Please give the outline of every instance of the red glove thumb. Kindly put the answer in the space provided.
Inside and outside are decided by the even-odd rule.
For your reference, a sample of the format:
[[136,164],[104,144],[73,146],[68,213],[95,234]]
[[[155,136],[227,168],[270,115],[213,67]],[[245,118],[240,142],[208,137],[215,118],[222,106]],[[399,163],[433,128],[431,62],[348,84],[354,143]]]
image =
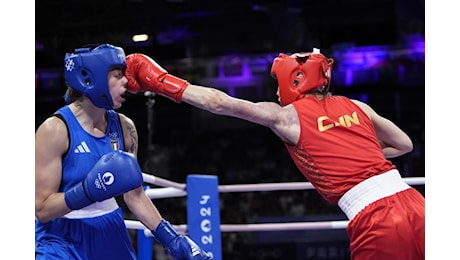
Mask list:
[[128,91],[135,94],[142,90],[140,85],[137,81],[136,77],[136,73],[133,71],[135,66],[137,65],[133,64],[129,64],[124,72],[124,74],[128,81],[127,88]]

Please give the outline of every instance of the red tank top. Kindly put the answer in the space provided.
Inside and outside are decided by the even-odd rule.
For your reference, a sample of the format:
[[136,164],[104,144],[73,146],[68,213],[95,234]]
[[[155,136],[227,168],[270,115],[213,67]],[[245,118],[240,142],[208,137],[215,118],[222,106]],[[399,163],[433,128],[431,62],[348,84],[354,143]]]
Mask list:
[[391,162],[385,158],[378,142],[372,122],[366,114],[354,103],[349,99],[343,96],[331,96],[320,100],[315,96],[310,96],[292,103],[296,109],[299,117],[301,130],[300,138],[296,146],[285,144],[291,157],[298,168],[307,179],[327,201],[336,204],[342,195],[355,185],[368,178],[396,168]]

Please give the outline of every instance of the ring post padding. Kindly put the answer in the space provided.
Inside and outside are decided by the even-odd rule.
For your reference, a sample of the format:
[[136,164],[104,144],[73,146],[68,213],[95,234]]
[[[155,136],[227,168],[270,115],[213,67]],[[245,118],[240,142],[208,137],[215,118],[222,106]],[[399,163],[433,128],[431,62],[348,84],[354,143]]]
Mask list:
[[212,255],[214,260],[222,260],[221,232],[220,227],[220,211],[219,202],[218,177],[210,175],[188,175],[186,188],[187,190],[187,213],[188,233],[191,239],[197,243],[201,248]]
[[[153,240],[153,236],[147,236],[145,232],[147,230],[143,229],[139,229],[138,231],[137,229],[137,239],[138,255],[138,259],[140,260],[144,260],[153,259],[153,245],[154,241]],[[147,190],[151,187],[147,186],[143,186],[145,192]]]
[[153,259],[153,245],[154,241],[153,240],[153,236],[146,236],[144,230],[137,230],[137,237],[138,255],[138,259],[141,260]]

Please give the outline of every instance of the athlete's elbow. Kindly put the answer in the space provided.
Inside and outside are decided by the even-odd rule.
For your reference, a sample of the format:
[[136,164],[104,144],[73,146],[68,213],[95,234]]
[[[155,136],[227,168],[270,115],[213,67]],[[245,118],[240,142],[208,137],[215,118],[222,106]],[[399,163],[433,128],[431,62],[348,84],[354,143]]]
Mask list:
[[52,220],[48,215],[49,214],[45,214],[42,210],[37,210],[36,208],[35,212],[35,216],[36,220],[37,220],[41,223],[46,223]]
[[50,203],[46,203],[46,201],[40,201],[36,200],[35,207],[35,218],[41,223],[46,223],[55,219],[65,214],[70,211],[67,207],[63,208],[59,206],[54,205],[50,205]]
[[398,148],[403,154],[409,153],[413,151],[413,144],[412,142],[409,138],[399,145]]
[[414,143],[410,142],[403,148],[405,149],[405,153],[408,153],[413,151],[413,144]]

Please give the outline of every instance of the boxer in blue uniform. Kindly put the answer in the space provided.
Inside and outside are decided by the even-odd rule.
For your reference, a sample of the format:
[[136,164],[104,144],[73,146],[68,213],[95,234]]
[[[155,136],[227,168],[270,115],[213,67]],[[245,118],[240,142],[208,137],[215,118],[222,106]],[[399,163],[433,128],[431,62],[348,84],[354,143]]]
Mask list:
[[137,259],[124,222],[123,213],[114,197],[122,195],[125,203],[138,220],[151,230],[153,235],[175,260],[184,259],[213,259],[188,237],[180,234],[162,217],[150,198],[146,196],[142,186],[143,182],[142,172],[136,158],[138,147],[138,136],[134,122],[124,115],[115,111],[123,105],[126,90],[127,80],[123,73],[126,66],[125,54],[122,48],[107,44],[85,46],[65,55],[64,62],[65,79],[68,87],[65,97],[67,104],[43,122],[36,131],[35,146],[35,206],[36,226],[35,259],[79,259],[92,260],[101,259],[122,260]]

